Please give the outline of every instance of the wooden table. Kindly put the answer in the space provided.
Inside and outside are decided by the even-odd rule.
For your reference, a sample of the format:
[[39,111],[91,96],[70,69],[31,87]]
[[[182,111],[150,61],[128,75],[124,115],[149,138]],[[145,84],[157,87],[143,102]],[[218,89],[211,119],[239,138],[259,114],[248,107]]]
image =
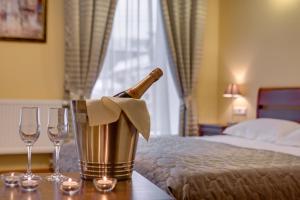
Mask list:
[[[0,199],[7,200],[61,200],[80,200],[84,199],[91,200],[125,200],[129,199],[138,200],[167,200],[172,198],[163,191],[137,172],[133,172],[132,178],[131,180],[121,181],[118,182],[116,188],[112,192],[106,193],[102,193],[97,191],[94,187],[92,181],[84,181],[80,192],[72,196],[65,195],[60,192],[58,185],[52,182],[48,182],[44,178],[36,192],[23,192],[18,188],[9,188],[4,186],[3,182],[1,182],[0,187]],[[72,173],[67,173],[63,175],[65,175],[74,178],[78,178],[80,174]],[[40,176],[44,177],[49,175],[45,173],[41,173]]]

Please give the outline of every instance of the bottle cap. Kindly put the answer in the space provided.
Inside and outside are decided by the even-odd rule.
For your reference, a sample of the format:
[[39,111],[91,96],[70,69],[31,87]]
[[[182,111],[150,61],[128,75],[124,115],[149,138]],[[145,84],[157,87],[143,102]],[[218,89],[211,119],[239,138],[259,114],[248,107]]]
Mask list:
[[163,75],[163,71],[159,68],[157,68],[153,70],[150,74],[150,76],[151,76],[156,80],[157,80]]

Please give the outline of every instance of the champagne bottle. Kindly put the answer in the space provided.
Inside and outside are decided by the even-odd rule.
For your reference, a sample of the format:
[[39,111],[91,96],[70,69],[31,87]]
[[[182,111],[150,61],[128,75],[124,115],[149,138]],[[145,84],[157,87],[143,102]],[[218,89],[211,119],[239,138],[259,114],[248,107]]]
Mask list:
[[163,72],[160,68],[156,68],[143,79],[137,83],[137,84],[130,88],[115,95],[113,96],[115,97],[128,98],[132,98],[139,99],[153,83],[157,81],[163,74]]

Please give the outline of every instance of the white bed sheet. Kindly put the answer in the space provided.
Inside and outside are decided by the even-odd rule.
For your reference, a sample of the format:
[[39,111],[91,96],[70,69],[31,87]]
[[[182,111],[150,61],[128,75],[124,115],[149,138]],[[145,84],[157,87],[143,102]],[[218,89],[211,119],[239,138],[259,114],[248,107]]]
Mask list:
[[241,147],[254,149],[267,150],[283,153],[294,155],[300,157],[300,148],[291,146],[280,145],[272,143],[263,142],[249,139],[242,138],[234,136],[226,135],[217,135],[215,136],[207,136],[197,137],[198,139],[215,142],[223,143]]

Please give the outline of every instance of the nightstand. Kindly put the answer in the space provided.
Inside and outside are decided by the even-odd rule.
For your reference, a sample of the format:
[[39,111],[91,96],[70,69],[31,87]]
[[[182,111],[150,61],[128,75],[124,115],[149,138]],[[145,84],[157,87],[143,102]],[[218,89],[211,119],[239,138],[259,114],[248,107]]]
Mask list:
[[221,135],[223,131],[227,126],[228,125],[222,124],[199,124],[199,136],[206,136],[217,135]]

